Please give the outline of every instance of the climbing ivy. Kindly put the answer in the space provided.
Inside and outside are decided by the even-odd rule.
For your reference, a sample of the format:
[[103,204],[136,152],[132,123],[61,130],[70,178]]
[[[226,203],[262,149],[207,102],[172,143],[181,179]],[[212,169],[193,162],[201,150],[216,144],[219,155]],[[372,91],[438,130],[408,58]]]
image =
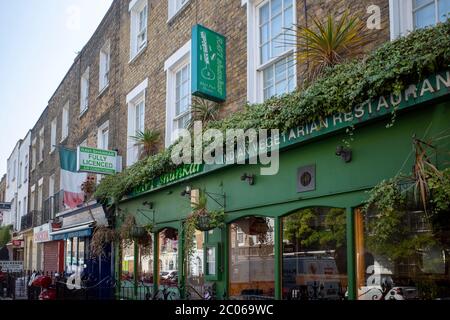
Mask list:
[[[205,129],[213,128],[223,131],[231,128],[248,129],[272,129],[277,128],[284,132],[296,126],[318,120],[340,112],[350,112],[354,106],[373,98],[392,93],[398,94],[410,84],[418,82],[422,79],[450,66],[450,20],[434,27],[417,30],[407,36],[391,42],[386,43],[363,59],[355,60],[331,67],[324,72],[323,76],[307,87],[282,96],[275,97],[260,104],[247,104],[239,111],[226,118],[210,122]],[[164,173],[169,172],[175,168],[170,159],[171,149],[169,148],[156,155],[140,161],[123,172],[103,179],[97,189],[95,196],[104,201],[118,201],[134,188],[148,182]]]

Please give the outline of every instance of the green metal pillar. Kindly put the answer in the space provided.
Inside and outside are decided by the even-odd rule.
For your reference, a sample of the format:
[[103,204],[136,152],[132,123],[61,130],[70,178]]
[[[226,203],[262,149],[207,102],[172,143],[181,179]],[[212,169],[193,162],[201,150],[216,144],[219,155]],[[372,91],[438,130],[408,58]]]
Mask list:
[[347,261],[348,283],[348,300],[356,300],[357,295],[356,294],[356,275],[355,271],[356,259],[355,245],[354,224],[354,212],[352,208],[347,208],[346,211],[347,238]]
[[282,228],[281,217],[276,217],[275,220],[275,235],[274,233],[275,239],[274,244],[275,248],[274,253],[274,260],[275,264],[274,268],[275,274],[275,300],[282,300],[282,291],[281,274],[282,270],[281,266],[282,260]]
[[153,294],[154,294],[158,291],[159,274],[159,233],[153,233]]

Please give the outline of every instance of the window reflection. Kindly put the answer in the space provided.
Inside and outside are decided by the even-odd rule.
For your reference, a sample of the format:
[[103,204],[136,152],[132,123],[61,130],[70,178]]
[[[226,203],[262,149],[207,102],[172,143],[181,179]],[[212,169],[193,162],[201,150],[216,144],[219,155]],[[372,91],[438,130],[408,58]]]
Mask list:
[[193,254],[189,257],[188,262],[187,284],[188,284],[187,291],[188,289],[190,299],[202,299],[204,292],[204,273],[203,269],[204,251],[204,232],[199,231],[197,230],[195,234],[194,241],[194,247]]
[[329,208],[317,207],[304,209],[283,218],[283,248],[282,271],[282,288],[283,299],[302,300],[337,300],[344,299],[347,287],[346,228],[345,210],[336,208]]
[[230,283],[229,292],[230,298],[238,299],[259,298],[274,298],[274,219],[261,217],[248,217],[236,221],[230,225]]
[[450,220],[447,212],[435,215],[432,220],[423,210],[413,210],[397,211],[394,216],[378,212],[375,208],[366,213],[357,212],[355,220],[357,263],[358,299],[363,300],[375,300],[446,299],[450,298],[449,252],[450,246]]
[[128,241],[122,241],[122,256],[121,281],[122,287],[131,288],[134,286],[134,274],[135,260],[134,253],[134,242]]
[[159,282],[161,285],[172,286],[177,286],[178,282],[178,232],[176,229],[168,228],[159,233],[159,262],[160,260],[159,268],[160,272],[159,277]]

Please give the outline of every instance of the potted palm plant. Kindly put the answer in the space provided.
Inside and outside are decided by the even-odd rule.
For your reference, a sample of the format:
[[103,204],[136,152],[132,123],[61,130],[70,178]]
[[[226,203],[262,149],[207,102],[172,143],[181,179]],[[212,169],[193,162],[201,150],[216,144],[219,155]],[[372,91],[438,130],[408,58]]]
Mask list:
[[144,131],[138,131],[135,136],[131,136],[131,139],[135,141],[135,146],[139,146],[139,159],[143,159],[153,155],[157,153],[158,143],[160,139],[160,132],[155,130],[147,129]]

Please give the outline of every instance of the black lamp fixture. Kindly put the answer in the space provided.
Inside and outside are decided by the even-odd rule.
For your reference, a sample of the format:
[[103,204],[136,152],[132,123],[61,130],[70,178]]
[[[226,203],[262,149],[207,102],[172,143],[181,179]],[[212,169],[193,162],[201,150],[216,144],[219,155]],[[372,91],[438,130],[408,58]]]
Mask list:
[[191,194],[191,190],[193,189],[189,186],[186,186],[185,191],[184,189],[181,193],[181,196],[185,197],[186,196],[190,196]]
[[241,181],[247,181],[249,185],[254,185],[255,183],[255,175],[253,174],[247,175],[249,174],[245,173],[241,176]]
[[346,148],[342,146],[338,146],[336,149],[336,155],[341,157],[346,163],[348,163],[352,161],[352,150],[348,148]]
[[145,201],[144,200],[143,205],[148,207],[149,209],[153,209],[154,204],[153,202]]

